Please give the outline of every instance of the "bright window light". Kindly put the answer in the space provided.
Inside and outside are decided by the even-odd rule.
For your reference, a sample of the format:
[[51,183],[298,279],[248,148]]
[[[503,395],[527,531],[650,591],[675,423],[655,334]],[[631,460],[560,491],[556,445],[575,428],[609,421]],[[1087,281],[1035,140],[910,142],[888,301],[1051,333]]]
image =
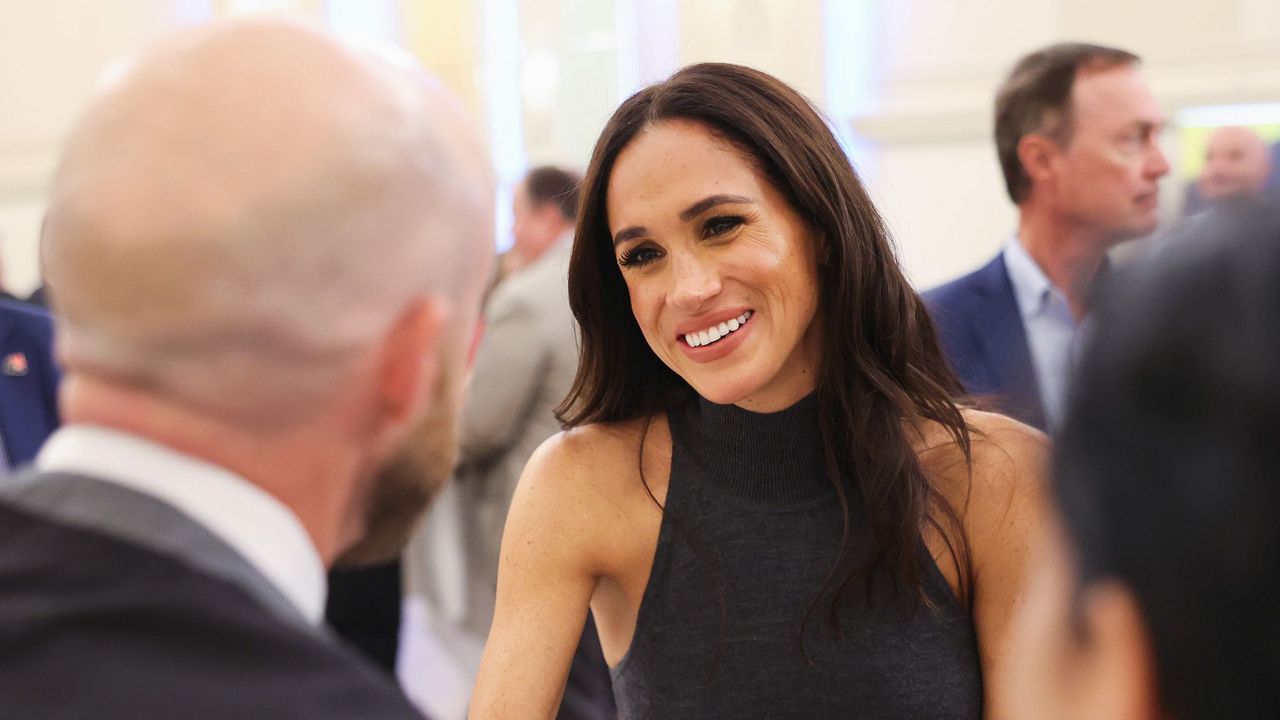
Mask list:
[[511,243],[513,189],[527,168],[521,101],[522,78],[520,56],[522,42],[519,31],[517,0],[484,0],[482,20],[483,36],[483,66],[481,79],[490,134],[490,148],[499,183],[496,205],[495,227],[497,248],[501,252],[509,248]]
[[860,172],[865,172],[874,161],[873,147],[863,139],[855,135],[850,124],[851,118],[868,111],[872,100],[871,81],[877,43],[874,33],[875,3],[870,0],[825,0],[823,5],[825,46],[825,77],[826,110],[836,135],[848,155]]
[[1261,103],[1230,105],[1206,106],[1185,109],[1176,113],[1175,119],[1178,126],[1186,128],[1195,127],[1252,126],[1280,124],[1280,103]]
[[329,27],[341,36],[374,44],[381,43],[395,44],[400,41],[402,22],[399,10],[399,3],[391,0],[326,0],[325,11]]

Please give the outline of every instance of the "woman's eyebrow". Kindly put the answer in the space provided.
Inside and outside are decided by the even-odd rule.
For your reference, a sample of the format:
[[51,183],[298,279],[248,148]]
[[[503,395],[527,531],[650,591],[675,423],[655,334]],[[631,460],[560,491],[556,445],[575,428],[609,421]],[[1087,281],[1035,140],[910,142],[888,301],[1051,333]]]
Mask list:
[[642,226],[632,226],[620,231],[614,236],[613,243],[615,247],[634,238],[642,237],[648,233],[646,228]]
[[[744,196],[725,194],[719,194],[710,196],[698,201],[681,212],[679,216],[682,221],[687,222],[708,210],[722,204],[755,204],[755,200]],[[613,237],[613,244],[616,246],[636,238],[642,237],[648,233],[647,229],[642,226],[631,226],[620,231]]]
[[690,220],[711,208],[721,204],[755,204],[754,200],[745,196],[722,194],[717,194],[703,199],[695,203],[680,213],[680,219],[686,222]]

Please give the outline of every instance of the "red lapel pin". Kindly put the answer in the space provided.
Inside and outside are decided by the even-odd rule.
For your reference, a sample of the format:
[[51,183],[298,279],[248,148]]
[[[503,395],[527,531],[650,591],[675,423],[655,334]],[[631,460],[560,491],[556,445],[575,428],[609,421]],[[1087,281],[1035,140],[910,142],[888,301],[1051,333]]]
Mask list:
[[4,360],[4,374],[9,376],[16,377],[27,376],[29,369],[28,361],[24,353],[20,352],[15,352],[6,356]]

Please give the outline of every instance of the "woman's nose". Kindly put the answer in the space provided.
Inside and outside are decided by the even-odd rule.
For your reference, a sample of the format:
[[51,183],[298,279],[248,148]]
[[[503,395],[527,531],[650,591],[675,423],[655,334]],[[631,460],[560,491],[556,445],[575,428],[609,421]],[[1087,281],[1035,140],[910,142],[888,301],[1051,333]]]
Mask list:
[[721,285],[719,274],[715,267],[691,254],[682,254],[674,261],[673,286],[671,294],[671,301],[678,308],[688,311],[696,311],[705,303],[720,293]]

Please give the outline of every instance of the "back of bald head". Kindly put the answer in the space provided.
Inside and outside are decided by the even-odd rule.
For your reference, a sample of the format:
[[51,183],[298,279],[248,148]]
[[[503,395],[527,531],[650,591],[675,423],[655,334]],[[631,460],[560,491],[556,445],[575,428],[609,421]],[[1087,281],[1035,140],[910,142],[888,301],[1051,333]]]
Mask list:
[[422,297],[456,298],[491,244],[491,182],[483,154],[456,101],[427,77],[339,44],[314,30],[284,21],[253,20],[224,23],[189,32],[154,49],[96,98],[73,132],[55,179],[42,247],[43,267],[60,315],[59,355],[67,371],[97,374],[219,410],[243,415],[280,414],[324,393],[364,348],[384,334],[407,305]]
[[1255,197],[1261,196],[1271,171],[1271,160],[1268,146],[1253,129],[1245,127],[1229,126],[1215,129],[1206,140],[1206,162],[1200,185],[1201,192],[1208,200],[1217,200],[1232,196]]

